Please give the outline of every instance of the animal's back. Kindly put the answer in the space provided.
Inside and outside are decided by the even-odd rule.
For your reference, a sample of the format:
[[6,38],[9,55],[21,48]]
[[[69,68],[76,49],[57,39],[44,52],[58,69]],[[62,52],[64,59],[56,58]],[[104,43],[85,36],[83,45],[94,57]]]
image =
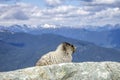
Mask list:
[[36,66],[41,66],[54,64],[52,62],[52,53],[54,52],[50,52],[46,54],[41,57],[41,60],[40,58],[36,64]]
[[50,53],[46,54],[43,56],[41,58],[36,64],[36,66],[40,66],[49,65],[62,63],[69,62],[73,61],[72,60],[72,56],[71,55],[67,56],[69,55],[65,56],[61,55],[62,54],[58,54],[55,52],[48,52]]

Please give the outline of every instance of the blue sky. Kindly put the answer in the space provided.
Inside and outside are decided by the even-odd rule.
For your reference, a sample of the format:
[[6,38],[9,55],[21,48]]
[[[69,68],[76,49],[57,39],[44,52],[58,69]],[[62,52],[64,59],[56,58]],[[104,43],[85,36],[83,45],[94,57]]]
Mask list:
[[42,24],[53,25],[58,25],[75,26],[88,25],[92,25],[99,26],[109,24],[115,25],[116,24],[120,24],[120,0],[0,0],[0,25],[4,25],[21,24],[38,25]]

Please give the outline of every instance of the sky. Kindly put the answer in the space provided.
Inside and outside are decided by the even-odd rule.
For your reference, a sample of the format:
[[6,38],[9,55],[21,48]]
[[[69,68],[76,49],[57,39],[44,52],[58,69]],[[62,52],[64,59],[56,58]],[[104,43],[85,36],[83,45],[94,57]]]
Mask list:
[[109,24],[113,25],[118,24],[120,24],[120,0],[0,0],[0,25],[6,25],[21,24],[38,25],[44,24],[48,25],[48,24],[53,26],[54,25],[72,26],[90,25],[99,26]]

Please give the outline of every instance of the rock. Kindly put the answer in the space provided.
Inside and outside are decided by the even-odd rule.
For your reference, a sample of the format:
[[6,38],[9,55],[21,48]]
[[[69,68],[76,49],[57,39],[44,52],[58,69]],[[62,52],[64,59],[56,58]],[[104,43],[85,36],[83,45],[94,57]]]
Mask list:
[[120,63],[118,62],[84,62],[82,63],[65,63],[53,65],[45,66],[39,66],[23,69],[13,71],[5,72],[0,72],[0,80],[120,80]]

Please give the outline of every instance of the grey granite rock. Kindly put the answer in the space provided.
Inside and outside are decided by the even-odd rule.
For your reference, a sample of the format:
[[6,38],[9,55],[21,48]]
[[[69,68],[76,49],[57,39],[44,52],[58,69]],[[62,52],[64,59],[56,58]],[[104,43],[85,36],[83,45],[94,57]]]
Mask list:
[[5,72],[0,72],[0,80],[120,80],[120,63],[118,62],[86,62],[82,63],[65,63],[53,65],[47,66],[43,66],[41,67],[39,66],[23,69],[13,71]]

